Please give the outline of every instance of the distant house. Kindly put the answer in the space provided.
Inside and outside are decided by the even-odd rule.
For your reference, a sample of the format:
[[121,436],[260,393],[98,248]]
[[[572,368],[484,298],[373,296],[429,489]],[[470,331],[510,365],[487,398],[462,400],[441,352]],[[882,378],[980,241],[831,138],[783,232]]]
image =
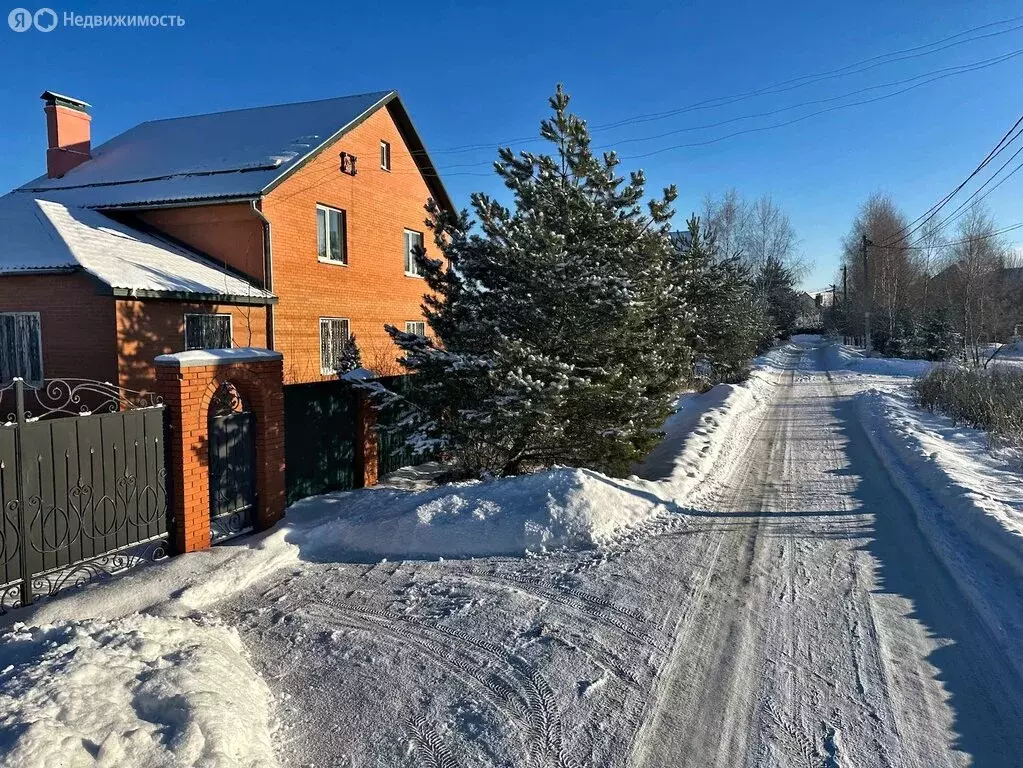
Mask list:
[[824,305],[823,292],[813,294],[803,291],[797,295],[798,313],[796,320],[797,327],[808,329],[823,328],[823,317],[822,310]]
[[411,253],[419,245],[431,250],[424,223],[427,199],[447,209],[452,204],[397,92],[385,92],[145,122],[92,149],[90,104],[52,92],[43,93],[47,128],[47,172],[0,199],[0,384],[16,375],[35,381],[52,377],[88,377],[142,390],[153,380],[153,357],[189,349],[241,346],[267,347],[284,353],[287,383],[331,378],[348,338],[355,333],[366,365],[384,372],[393,366],[397,351],[384,330],[385,323],[424,333],[421,303],[425,288]]

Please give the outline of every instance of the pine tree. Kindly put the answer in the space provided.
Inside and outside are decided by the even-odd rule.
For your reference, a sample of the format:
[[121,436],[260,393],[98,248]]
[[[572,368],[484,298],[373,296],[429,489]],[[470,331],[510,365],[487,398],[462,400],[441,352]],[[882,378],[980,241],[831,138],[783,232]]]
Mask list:
[[721,257],[714,232],[702,226],[699,218],[693,215],[688,222],[688,237],[676,243],[686,276],[686,298],[695,318],[691,343],[696,359],[707,368],[711,382],[736,381],[745,377],[751,359],[756,352],[758,342],[766,332],[768,320],[754,291],[749,267],[736,255]]
[[351,334],[343,346],[338,360],[336,373],[340,374],[344,374],[362,367],[361,354],[354,334]]
[[465,476],[504,475],[558,463],[621,472],[650,449],[690,366],[689,333],[691,319],[685,303],[684,279],[668,234],[675,188],[643,206],[644,176],[633,172],[627,181],[617,175],[618,158],[612,153],[594,156],[585,122],[567,111],[569,99],[560,86],[550,100],[553,116],[541,123],[541,136],[553,145],[552,156],[501,149],[494,167],[514,198],[509,209],[483,193],[471,197],[479,232],[466,211],[456,214],[428,205],[429,225],[444,261],[416,256],[430,291],[423,308],[437,341],[387,328],[403,353],[401,364],[418,375],[406,398],[422,419],[410,443],[419,450],[445,450]]

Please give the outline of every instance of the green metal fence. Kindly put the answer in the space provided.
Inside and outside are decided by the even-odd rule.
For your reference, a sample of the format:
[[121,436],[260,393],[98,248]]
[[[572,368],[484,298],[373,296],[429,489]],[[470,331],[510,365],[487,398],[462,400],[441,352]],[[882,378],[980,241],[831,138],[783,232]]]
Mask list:
[[[414,430],[410,427],[395,430],[393,426],[403,420],[407,412],[399,407],[393,407],[382,410],[378,416],[379,441],[378,462],[378,476],[382,477],[403,467],[420,464],[439,458],[433,454],[414,454],[406,444],[407,439]],[[397,393],[404,394],[415,385],[415,375],[404,375],[380,378],[379,383]]]
[[284,388],[285,424],[286,493],[288,505],[308,496],[335,491],[352,489],[355,485],[356,456],[355,451],[357,409],[357,395],[352,385],[343,381],[329,381],[316,383],[288,385]]

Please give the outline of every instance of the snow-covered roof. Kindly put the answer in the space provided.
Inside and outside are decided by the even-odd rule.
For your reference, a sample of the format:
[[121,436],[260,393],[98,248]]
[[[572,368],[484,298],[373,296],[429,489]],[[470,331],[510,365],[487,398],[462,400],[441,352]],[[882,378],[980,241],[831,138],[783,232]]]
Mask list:
[[68,206],[21,192],[14,192],[0,198],[0,274],[29,274],[35,272],[85,270],[120,295],[181,294],[264,303],[273,298],[270,293],[200,255],[156,235],[136,230],[93,210]]
[[255,197],[273,187],[311,155],[345,133],[382,106],[393,103],[393,113],[406,135],[440,205],[450,203],[395,91],[378,92],[307,102],[254,108],[145,122],[92,149],[92,158],[56,180],[41,176],[20,188],[70,205],[101,207],[189,200]]

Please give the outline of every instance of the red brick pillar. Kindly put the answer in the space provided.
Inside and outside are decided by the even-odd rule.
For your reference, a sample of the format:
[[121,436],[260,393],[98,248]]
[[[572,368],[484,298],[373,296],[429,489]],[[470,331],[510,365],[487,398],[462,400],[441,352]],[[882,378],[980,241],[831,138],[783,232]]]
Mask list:
[[356,460],[355,487],[369,487],[375,485],[378,481],[378,470],[379,436],[376,429],[377,419],[377,411],[371,404],[370,398],[364,391],[356,390],[355,395],[357,404],[355,448]]
[[255,413],[257,527],[261,530],[272,526],[283,517],[285,500],[284,453],[283,360],[281,353],[259,349],[243,348],[226,350],[202,350],[159,356],[155,359],[157,388],[167,407],[170,426],[168,445],[168,476],[177,552],[187,552],[208,548],[210,544],[210,495],[208,451],[208,421],[210,402],[222,383],[229,382],[238,390],[245,408]]

